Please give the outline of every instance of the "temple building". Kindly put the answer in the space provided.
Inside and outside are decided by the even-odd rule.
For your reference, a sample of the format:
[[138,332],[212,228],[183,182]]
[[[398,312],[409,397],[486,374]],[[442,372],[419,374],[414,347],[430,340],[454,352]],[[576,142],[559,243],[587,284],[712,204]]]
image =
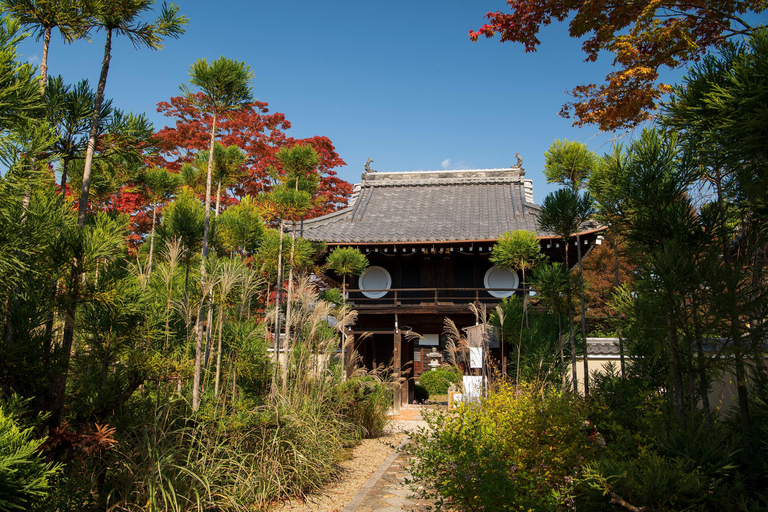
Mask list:
[[[564,260],[563,242],[551,234],[538,231],[537,223],[540,207],[533,202],[532,180],[527,179],[519,157],[518,165],[504,169],[402,172],[378,172],[371,170],[368,164],[348,206],[336,212],[303,222],[300,235],[308,239],[327,242],[330,252],[339,247],[355,247],[368,257],[370,265],[360,277],[349,282],[348,299],[359,314],[354,328],[355,348],[367,366],[382,363],[405,369],[410,384],[403,389],[402,400],[413,400],[413,382],[427,366],[433,356],[445,347],[444,318],[449,317],[459,329],[472,328],[479,320],[468,305],[485,306],[489,313],[501,299],[519,292],[520,277],[514,272],[497,268],[489,260],[492,248],[502,233],[517,230],[527,230],[537,234],[545,254],[555,261]],[[595,244],[598,230],[579,233],[585,249]],[[569,261],[576,262],[575,235],[569,242]],[[418,333],[423,337],[415,339],[403,335],[406,330]]]

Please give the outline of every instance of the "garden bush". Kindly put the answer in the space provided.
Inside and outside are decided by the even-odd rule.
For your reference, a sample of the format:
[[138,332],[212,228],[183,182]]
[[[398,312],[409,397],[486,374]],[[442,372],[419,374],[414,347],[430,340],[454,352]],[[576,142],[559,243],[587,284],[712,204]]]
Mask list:
[[24,403],[14,398],[6,403],[0,402],[0,511],[14,511],[29,510],[46,496],[50,487],[50,481],[58,471],[58,466],[45,462],[38,451],[46,439],[35,439],[32,434],[33,427],[24,425],[20,418]]
[[427,484],[419,491],[425,498],[433,500],[439,510],[446,506],[462,511],[489,510],[554,510],[572,507],[574,500],[574,485],[582,464],[597,447],[584,428],[584,406],[580,399],[544,384],[527,384],[517,387],[504,384],[477,403],[463,403],[454,413],[438,412],[426,416],[429,428],[413,433],[409,450],[415,457],[413,477]]
[[681,425],[671,406],[672,402],[632,369],[625,378],[620,378],[614,368],[595,376],[589,399],[589,417],[607,445],[585,467],[577,483],[580,507],[590,510],[617,510],[612,503],[622,501],[629,506],[661,511],[684,510],[768,510],[768,495],[765,491],[766,471],[760,471],[759,466],[739,464],[742,456],[739,419],[721,422],[716,412],[707,423],[702,411],[696,410],[686,415],[685,422]]
[[582,504],[587,506],[590,510],[615,510],[609,503],[622,501],[634,507],[640,507],[644,510],[675,511],[682,510],[715,510],[729,510],[729,507],[718,506],[716,493],[718,482],[709,478],[701,473],[693,461],[680,458],[667,458],[650,451],[643,451],[636,457],[629,460],[603,456],[595,463],[587,464],[580,479],[580,484],[586,484],[589,489],[584,493]]
[[427,371],[421,374],[419,378],[419,385],[423,387],[430,396],[447,394],[450,384],[461,384],[462,380],[462,374],[458,369],[452,366],[443,366],[433,370]]
[[380,437],[388,420],[386,413],[393,401],[393,392],[386,385],[370,376],[363,376],[349,379],[336,387],[333,394],[342,416],[359,430],[361,437],[371,438]]
[[429,399],[430,395],[428,391],[423,386],[419,384],[414,384],[414,398],[416,402],[422,403]]

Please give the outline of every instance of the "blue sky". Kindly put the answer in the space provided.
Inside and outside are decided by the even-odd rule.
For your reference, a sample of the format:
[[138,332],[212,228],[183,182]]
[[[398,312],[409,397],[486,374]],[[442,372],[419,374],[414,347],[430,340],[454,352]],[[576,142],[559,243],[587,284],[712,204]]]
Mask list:
[[[373,158],[372,168],[381,171],[499,168],[512,166],[519,151],[528,177],[534,180],[534,199],[539,203],[555,186],[546,184],[542,171],[545,151],[556,138],[583,141],[600,154],[608,150],[609,135],[599,134],[596,128],[577,129],[556,114],[567,98],[565,91],[579,84],[600,81],[610,66],[610,58],[597,63],[584,63],[579,41],[567,37],[567,25],[554,25],[542,30],[540,51],[526,54],[522,46],[485,39],[472,43],[467,32],[482,25],[485,12],[505,8],[504,0],[420,0],[379,2],[353,1],[180,1],[181,12],[191,18],[185,34],[178,40],[167,40],[162,51],[136,50],[126,38],[115,39],[106,93],[120,109],[146,113],[158,129],[170,123],[156,111],[156,104],[179,94],[179,85],[188,81],[188,68],[198,58],[214,59],[222,56],[247,62],[255,72],[254,97],[269,103],[271,112],[282,111],[293,125],[289,135],[299,138],[321,135],[329,137],[348,166],[336,170],[344,180],[358,182],[367,157]],[[49,57],[49,74],[62,74],[69,84],[86,77],[96,86],[103,52],[104,33],[93,33],[91,43],[80,41],[67,46],[55,35]],[[23,57],[38,65],[42,44],[30,38],[21,45]]]

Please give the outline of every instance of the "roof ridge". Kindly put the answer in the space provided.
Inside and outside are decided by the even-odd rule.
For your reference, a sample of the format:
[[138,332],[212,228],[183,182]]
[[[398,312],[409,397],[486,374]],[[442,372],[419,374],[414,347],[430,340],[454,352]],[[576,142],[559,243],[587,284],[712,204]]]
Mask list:
[[410,185],[415,184],[437,185],[442,184],[520,182],[524,182],[525,172],[521,166],[499,169],[452,170],[434,171],[381,172],[372,171],[363,173],[361,179],[363,188],[373,183],[384,186]]

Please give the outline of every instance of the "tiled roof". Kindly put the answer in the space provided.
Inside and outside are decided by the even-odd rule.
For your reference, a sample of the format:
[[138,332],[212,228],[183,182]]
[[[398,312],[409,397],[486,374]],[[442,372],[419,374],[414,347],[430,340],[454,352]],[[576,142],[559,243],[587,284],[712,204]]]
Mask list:
[[614,356],[620,354],[619,347],[619,342],[618,338],[587,338],[588,354],[590,356]]
[[311,240],[320,240],[330,243],[375,243],[495,240],[504,232],[521,229],[537,232],[536,217],[540,209],[532,200],[532,181],[524,178],[525,174],[521,167],[503,169],[413,172],[365,172],[361,184],[357,186],[348,207],[337,212],[304,222],[301,235]]

